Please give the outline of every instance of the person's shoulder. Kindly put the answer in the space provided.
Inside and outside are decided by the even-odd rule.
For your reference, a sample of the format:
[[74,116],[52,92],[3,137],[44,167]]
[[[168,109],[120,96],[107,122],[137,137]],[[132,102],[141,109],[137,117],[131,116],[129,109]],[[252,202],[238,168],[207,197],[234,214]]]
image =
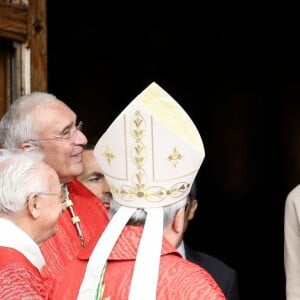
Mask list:
[[238,276],[236,269],[230,266],[222,260],[210,254],[196,250],[189,246],[185,244],[185,249],[186,259],[199,266],[206,270],[215,280],[221,288],[223,292],[227,299],[239,299]]
[[214,266],[219,270],[223,270],[227,272],[237,273],[235,272],[237,271],[222,260],[210,254],[200,251],[194,249],[188,245],[185,244],[186,256],[189,260],[201,266],[205,267],[209,265],[210,266]]
[[294,204],[300,205],[300,184],[298,184],[291,190],[290,191],[287,195],[285,202],[286,209],[287,211],[287,207],[291,207],[295,205]]
[[287,199],[296,199],[300,198],[300,184],[298,184],[293,188],[291,189],[287,196]]
[[216,265],[223,268],[223,269],[227,269],[229,271],[236,272],[235,269],[230,266],[222,260],[210,254],[209,254],[202,252],[199,251],[199,255],[201,255],[208,261],[210,261]]
[[[167,276],[168,278],[173,277],[172,282],[177,281],[179,285],[183,278],[185,278],[185,283],[190,280],[194,283],[196,277],[200,285],[200,281],[207,282],[213,282],[211,276],[207,270],[200,265],[192,262],[191,260],[185,259],[178,255],[174,255],[174,253],[170,253],[161,257],[160,268],[160,276],[164,277]],[[176,266],[176,272],[174,272],[174,266]]]

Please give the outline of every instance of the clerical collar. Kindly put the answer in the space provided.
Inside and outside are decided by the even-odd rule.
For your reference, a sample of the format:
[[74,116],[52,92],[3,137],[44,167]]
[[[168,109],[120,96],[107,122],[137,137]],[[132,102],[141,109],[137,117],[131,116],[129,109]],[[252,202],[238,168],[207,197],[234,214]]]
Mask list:
[[182,258],[186,258],[185,249],[183,241],[182,241],[178,248],[177,247],[177,251],[184,257]]
[[1,237],[0,242],[0,246],[9,247],[14,249],[21,253],[36,267],[37,267],[40,271],[45,264],[45,260],[40,250],[38,245],[33,241],[29,235],[18,227],[12,222],[3,218],[0,218],[0,235]]

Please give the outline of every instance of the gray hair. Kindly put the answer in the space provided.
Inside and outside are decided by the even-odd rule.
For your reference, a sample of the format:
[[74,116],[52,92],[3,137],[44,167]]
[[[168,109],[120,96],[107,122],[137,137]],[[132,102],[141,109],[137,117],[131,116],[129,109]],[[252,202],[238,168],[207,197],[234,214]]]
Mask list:
[[[187,196],[177,202],[163,207],[164,215],[164,224],[163,226],[165,227],[171,223],[175,216],[178,210],[186,205],[187,200]],[[143,209],[137,209],[137,210],[128,221],[128,225],[136,225],[140,226],[144,225],[146,218],[147,214],[145,210]],[[116,201],[113,198],[110,208],[109,213],[111,218],[115,213],[116,213],[121,205]]]
[[25,95],[19,98],[12,103],[9,107],[7,111],[2,118],[0,122],[0,143],[3,148],[8,148],[15,149],[19,148],[26,141],[33,139],[37,139],[38,135],[37,131],[39,127],[34,122],[33,117],[33,113],[37,106],[46,104],[53,101],[58,100],[54,95],[42,92],[33,92],[33,93]]
[[45,177],[40,165],[45,163],[43,161],[43,153],[36,151],[29,151],[0,149],[0,214],[17,214],[24,209],[28,198],[32,193],[35,193],[47,191],[48,186],[48,182],[45,182]]

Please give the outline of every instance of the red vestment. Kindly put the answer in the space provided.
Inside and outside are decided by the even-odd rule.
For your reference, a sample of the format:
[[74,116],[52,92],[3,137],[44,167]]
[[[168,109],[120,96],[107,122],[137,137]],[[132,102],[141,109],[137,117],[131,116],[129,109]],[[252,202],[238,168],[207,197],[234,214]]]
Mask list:
[[[166,300],[182,299],[193,300],[224,300],[225,298],[221,290],[212,277],[202,268],[184,259],[168,241],[164,238],[162,249],[157,291],[157,299]],[[137,251],[143,227],[133,226],[126,226],[119,238],[109,257],[104,279],[105,288],[104,291],[104,298],[109,297],[114,300],[121,300],[128,299],[129,290]],[[70,264],[59,274],[54,286],[53,300],[68,300],[77,299],[78,292],[82,281],[87,263],[96,242],[92,241],[89,246],[81,251],[77,259]]]
[[[45,267],[41,270],[42,276],[49,278],[54,278],[62,269],[65,265],[75,258],[83,247],[82,247],[77,230],[71,219],[71,215],[68,209],[59,217],[57,228],[57,233],[51,238],[40,245],[41,250],[45,259],[46,263]],[[95,234],[102,233],[108,222],[108,218],[107,211],[102,202],[83,185],[78,180],[74,180],[68,184],[69,198],[72,199],[74,212],[80,219],[80,226],[83,232],[84,242],[88,243]]]
[[49,285],[47,280],[43,280],[39,271],[22,253],[12,248],[0,246],[0,299],[3,300],[31,299],[38,300],[45,300],[49,299],[49,293],[48,289]]

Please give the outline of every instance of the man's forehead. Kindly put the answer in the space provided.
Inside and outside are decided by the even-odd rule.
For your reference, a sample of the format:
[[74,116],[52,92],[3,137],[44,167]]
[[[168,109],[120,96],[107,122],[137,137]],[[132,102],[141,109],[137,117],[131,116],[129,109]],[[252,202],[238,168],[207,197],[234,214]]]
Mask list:
[[76,122],[76,115],[69,107],[59,100],[56,100],[49,103],[42,105],[37,106],[33,114],[35,121],[39,122],[42,127],[46,127],[50,126],[53,128],[55,127],[61,129],[64,127],[73,126]]

